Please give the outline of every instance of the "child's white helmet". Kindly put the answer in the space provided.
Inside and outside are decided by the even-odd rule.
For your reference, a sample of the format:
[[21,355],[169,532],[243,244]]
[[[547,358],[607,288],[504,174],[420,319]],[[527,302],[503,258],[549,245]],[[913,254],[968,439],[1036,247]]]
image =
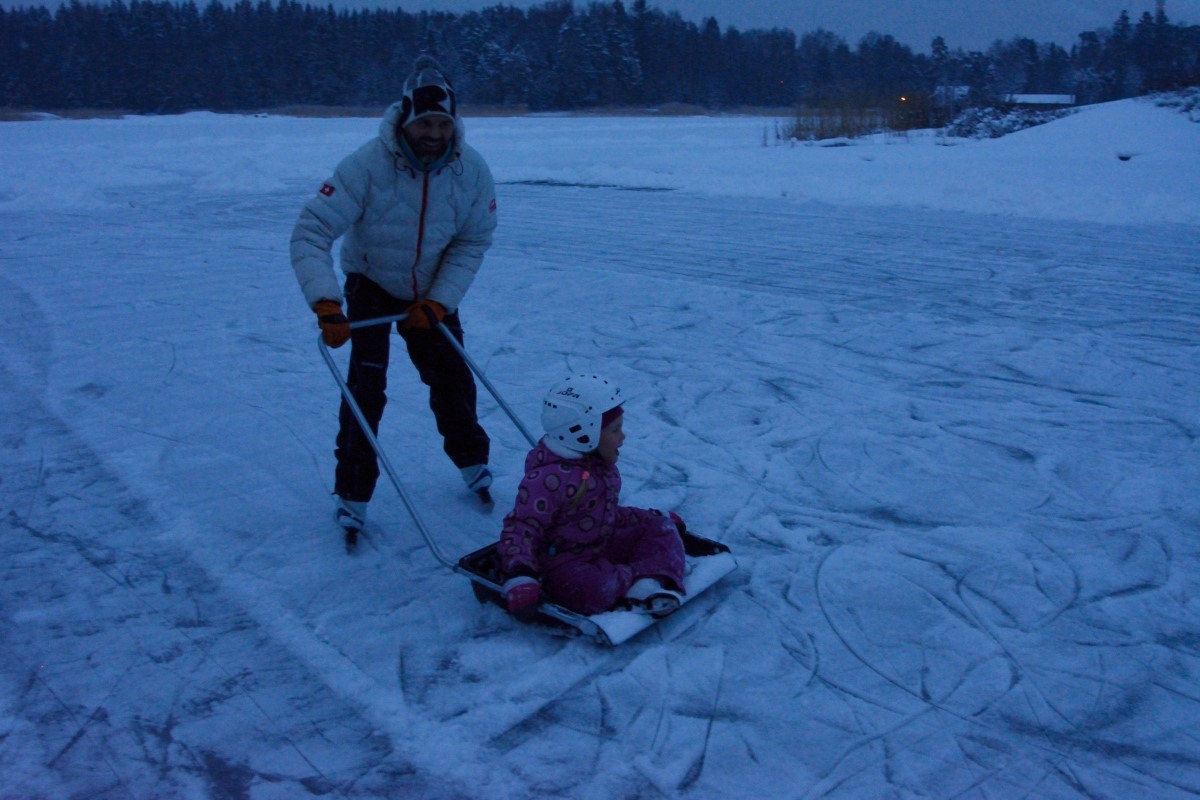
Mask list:
[[622,404],[621,390],[613,383],[597,375],[579,374],[563,380],[550,389],[543,402],[542,421],[547,445],[556,453],[567,458],[592,452],[599,445],[603,414]]

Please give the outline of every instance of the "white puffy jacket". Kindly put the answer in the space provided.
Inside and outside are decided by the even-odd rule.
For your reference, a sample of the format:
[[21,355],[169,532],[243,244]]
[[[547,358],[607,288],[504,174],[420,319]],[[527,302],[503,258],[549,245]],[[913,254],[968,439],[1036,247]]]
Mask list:
[[380,124],[380,134],[340,162],[332,176],[302,210],[291,237],[290,252],[292,265],[310,308],[321,299],[342,300],[342,289],[333,268],[331,252],[333,242],[345,233],[339,260],[343,273],[361,273],[401,300],[431,299],[454,312],[477,273],[497,222],[494,180],[483,158],[464,142],[462,122],[457,120],[452,154],[443,166],[430,173],[414,167],[404,155],[395,135],[400,103],[390,106]]

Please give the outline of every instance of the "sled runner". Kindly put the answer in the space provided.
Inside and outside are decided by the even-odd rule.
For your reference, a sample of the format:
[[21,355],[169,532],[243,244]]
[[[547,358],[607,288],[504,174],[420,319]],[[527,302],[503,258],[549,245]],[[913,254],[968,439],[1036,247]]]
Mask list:
[[[437,545],[395,470],[371,429],[322,337],[317,335],[318,348],[340,389],[342,395],[378,459],[381,470],[390,480],[428,548],[439,562],[470,580],[477,599],[506,607],[501,589],[502,580],[499,573],[498,543],[494,543],[468,554],[456,562],[447,557]],[[536,623],[569,635],[586,637],[598,643],[609,645],[621,644],[654,624],[659,618],[640,608],[627,607],[592,615],[579,614],[544,600],[537,608]],[[680,609],[736,568],[736,561],[727,545],[685,531],[682,535],[685,551],[686,572],[684,581],[686,590]],[[438,328],[533,448],[537,442],[446,326],[439,322]],[[405,319],[405,314],[351,322],[351,328],[393,323]],[[348,538],[347,550],[352,553],[353,547]]]

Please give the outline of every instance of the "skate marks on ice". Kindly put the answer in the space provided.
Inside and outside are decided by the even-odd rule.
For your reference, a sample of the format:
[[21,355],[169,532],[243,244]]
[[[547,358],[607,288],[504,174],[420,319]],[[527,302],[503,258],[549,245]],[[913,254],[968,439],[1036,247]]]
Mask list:
[[0,449],[5,505],[0,523],[4,591],[0,595],[0,760],[5,778],[3,797],[117,798],[158,796],[295,797],[315,794],[340,797],[439,796],[376,729],[224,592],[219,584],[171,544],[155,516],[71,432],[0,370]]
[[[1197,753],[1197,566],[1189,521],[1196,519],[1197,370],[1194,359],[1200,245],[1188,231],[994,220],[964,215],[848,211],[832,215],[750,200],[738,218],[746,237],[717,242],[726,205],[679,196],[627,197],[603,210],[630,220],[573,214],[570,191],[523,196],[543,224],[572,219],[538,248],[516,243],[523,256],[566,265],[598,311],[587,340],[597,352],[621,353],[631,384],[653,383],[655,397],[630,430],[626,489],[633,495],[714,523],[742,558],[746,596],[734,592],[724,602],[785,642],[800,656],[762,682],[812,673],[804,688],[745,701],[740,747],[728,748],[741,773],[775,776],[766,786],[808,786],[807,797],[887,794],[1188,797],[1200,791]],[[612,270],[713,286],[711,305],[665,283],[639,296],[636,313],[621,313],[630,300],[604,283]],[[760,637],[741,643],[759,659],[767,648]],[[654,218],[652,242],[632,220]],[[787,708],[792,725],[776,724],[775,708]],[[721,644],[739,640],[735,629],[721,629]],[[723,692],[723,706],[738,705],[737,690]]]
[[[626,487],[631,503],[676,508],[734,548],[742,564],[702,615],[667,620],[615,653],[522,630],[472,598],[465,580],[433,565],[393,498],[372,511],[382,544],[355,561],[305,539],[325,526],[332,393],[313,358],[311,319],[300,320],[277,221],[295,215],[296,198],[274,198],[256,224],[220,239],[235,256],[201,261],[208,218],[180,201],[170,230],[146,211],[157,246],[147,250],[125,211],[96,220],[111,236],[49,214],[42,221],[68,252],[98,262],[68,271],[28,244],[11,263],[39,287],[44,269],[65,279],[43,298],[71,330],[56,340],[51,403],[102,456],[82,449],[61,423],[12,399],[13,418],[45,419],[18,432],[9,427],[3,488],[31,509],[9,517],[0,544],[37,570],[6,569],[4,580],[34,602],[4,598],[4,679],[21,702],[4,706],[5,723],[38,733],[0,741],[0,761],[62,770],[63,780],[89,780],[109,765],[128,779],[136,764],[147,795],[215,785],[294,797],[331,784],[330,796],[430,795],[420,780],[482,787],[478,796],[647,797],[901,796],[1184,797],[1195,794],[1197,570],[1185,495],[1195,481],[1194,364],[1184,336],[1196,319],[1195,238],[1158,245],[1159,232],[1005,222],[957,215],[821,212],[764,202],[588,190],[588,203],[572,202],[571,190],[509,187],[505,222],[473,300],[471,346],[529,420],[545,383],[530,360],[605,359],[645,395],[631,398]],[[495,535],[498,526],[441,489],[430,491],[431,519],[453,553]],[[532,287],[554,308],[579,294],[590,321],[570,342],[513,318]],[[191,411],[146,430],[169,447],[149,460],[106,420],[173,402]],[[198,334],[178,321],[195,296],[245,299],[247,315]],[[181,533],[173,550],[139,495],[188,508],[213,534]],[[89,305],[96,296],[139,297],[136,349],[112,332],[114,308]],[[514,463],[525,448],[496,415],[498,457]],[[35,457],[45,451],[57,500],[38,499]],[[65,571],[104,613],[80,613],[58,573]],[[388,413],[395,430],[427,416],[411,398]],[[563,282],[503,263],[518,258],[571,273]],[[99,347],[116,351],[133,387],[117,382]],[[153,495],[149,462],[180,494]],[[289,639],[267,623],[274,610],[293,622]],[[62,544],[34,538],[30,530],[71,532]],[[81,641],[39,639],[52,623]],[[1144,257],[1157,265],[1140,283],[1132,266]],[[421,491],[446,481],[432,466]],[[734,216],[745,236],[727,236]]]
[[692,785],[703,771],[722,680],[726,671],[722,646],[691,644],[694,634],[712,640],[712,618],[721,614],[717,597],[697,601],[620,648],[607,648],[579,639],[568,639],[516,623],[492,606],[477,606],[477,613],[460,613],[433,639],[401,636],[397,681],[429,749],[452,749],[463,762],[460,773],[483,796],[611,797],[644,795],[652,784],[675,787]]
[[[1083,520],[1114,506],[1153,514],[1195,506],[1192,490],[1200,476],[1194,451],[1200,428],[1194,409],[1200,378],[1194,355],[1200,244],[1190,229],[1174,226],[1132,228],[881,209],[845,209],[749,199],[737,203],[738,237],[727,236],[731,201],[683,195],[629,196],[604,204],[591,192],[513,187],[512,224],[496,244],[497,255],[533,259],[549,270],[571,270],[564,303],[586,302],[591,311],[579,344],[594,354],[620,353],[613,365],[632,386],[653,385],[655,425],[631,429],[631,453],[644,446],[648,464],[664,462],[656,486],[684,473],[704,491],[767,484],[784,503],[896,520],[917,527],[953,524],[1040,507],[1047,522]],[[635,297],[612,274],[637,273],[646,285]],[[694,457],[697,440],[713,454],[699,466]]]
[[823,622],[815,629],[822,660],[810,724],[841,742],[803,797],[856,796],[886,787],[902,796],[1131,796],[1186,797],[1200,793],[1200,766],[1195,731],[1200,723],[1200,694],[1194,691],[1200,650],[1197,646],[1186,578],[1177,574],[1171,553],[1151,531],[1097,529],[1086,541],[1006,530],[941,529],[920,534],[877,533],[830,549],[815,572],[813,594]]
[[497,609],[483,606],[475,620],[463,613],[431,639],[415,633],[399,654],[398,678],[409,713],[420,719],[426,745],[438,749],[451,741],[480,796],[609,798],[667,796],[736,797],[753,790],[769,796],[783,786],[804,786],[810,775],[804,761],[795,758],[792,707],[815,677],[816,654],[810,638],[794,619],[789,626],[779,622],[769,605],[737,585],[737,573],[703,597],[615,650],[576,640],[566,640],[515,624]]
[[[620,195],[607,202],[593,192],[523,187],[508,190],[509,224],[496,235],[495,255],[533,260],[552,270],[622,273],[712,287],[713,312],[727,312],[731,289],[810,301],[821,311],[820,322],[838,324],[842,310],[922,314],[957,324],[993,320],[1019,321],[1049,330],[1076,327],[1108,330],[1178,342],[1189,333],[1188,303],[1198,300],[1191,269],[1200,257],[1200,245],[1187,226],[1134,227],[1002,218],[954,212],[929,212],[913,209],[845,208],[753,198],[713,198],[690,195]],[[671,296],[648,291],[638,310],[671,301]],[[739,323],[749,327],[765,322],[750,316]],[[737,236],[731,236],[731,215],[735,215]]]

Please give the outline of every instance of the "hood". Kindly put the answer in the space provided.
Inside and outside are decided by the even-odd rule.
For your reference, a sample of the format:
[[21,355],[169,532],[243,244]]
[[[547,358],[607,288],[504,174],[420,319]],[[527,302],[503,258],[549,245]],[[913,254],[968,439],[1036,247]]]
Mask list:
[[[401,159],[412,168],[417,171],[421,171],[421,165],[410,163],[398,138],[400,134],[396,127],[401,111],[401,102],[397,101],[387,108],[380,123],[379,130],[379,136],[387,148],[396,158]],[[448,161],[452,161],[460,155],[462,147],[465,141],[465,127],[461,116],[456,116],[452,144],[452,154]]]

